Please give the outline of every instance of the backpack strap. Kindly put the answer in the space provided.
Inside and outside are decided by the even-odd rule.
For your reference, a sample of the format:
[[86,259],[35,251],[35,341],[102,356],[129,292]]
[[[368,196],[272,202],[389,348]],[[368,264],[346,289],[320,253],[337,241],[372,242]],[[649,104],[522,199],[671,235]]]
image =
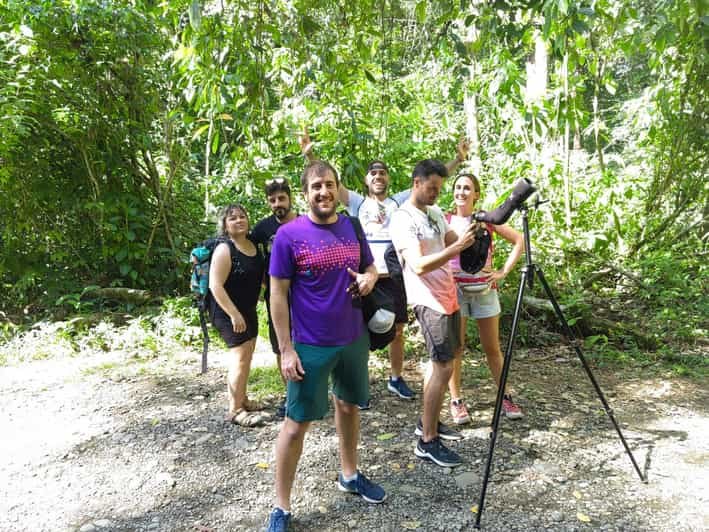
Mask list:
[[364,256],[364,245],[365,237],[363,229],[361,224],[358,218],[353,216],[347,216],[349,219],[357,238],[359,245],[360,253],[359,270],[360,274],[364,272],[364,268],[363,266],[365,257]]
[[228,238],[224,242],[228,245],[230,252],[230,256],[232,264],[232,268],[237,259],[237,250],[235,245],[232,241],[232,240]]

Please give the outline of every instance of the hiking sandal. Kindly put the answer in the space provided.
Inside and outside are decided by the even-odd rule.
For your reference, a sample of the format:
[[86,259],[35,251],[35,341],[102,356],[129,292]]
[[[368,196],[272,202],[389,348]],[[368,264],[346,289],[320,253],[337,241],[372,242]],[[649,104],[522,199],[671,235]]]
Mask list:
[[242,405],[243,409],[252,412],[256,411],[263,410],[263,406],[261,403],[246,397],[243,401]]
[[240,409],[232,416],[230,421],[234,424],[244,427],[253,427],[261,424],[268,420],[270,416],[262,412],[249,412],[243,408]]

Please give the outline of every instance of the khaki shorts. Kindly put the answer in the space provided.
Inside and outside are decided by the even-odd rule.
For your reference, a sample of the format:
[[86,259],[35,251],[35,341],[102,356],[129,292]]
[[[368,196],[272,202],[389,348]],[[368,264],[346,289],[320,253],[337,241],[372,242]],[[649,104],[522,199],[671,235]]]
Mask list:
[[431,360],[438,362],[446,362],[454,359],[455,353],[461,346],[460,329],[460,312],[456,311],[451,314],[443,314],[425,306],[418,305],[414,307],[414,311],[421,328]]

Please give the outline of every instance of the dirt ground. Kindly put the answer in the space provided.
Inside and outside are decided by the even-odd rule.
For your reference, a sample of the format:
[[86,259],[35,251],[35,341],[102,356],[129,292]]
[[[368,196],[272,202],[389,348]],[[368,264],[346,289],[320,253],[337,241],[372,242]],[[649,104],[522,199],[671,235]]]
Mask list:
[[[209,373],[198,375],[198,352],[162,353],[137,368],[123,352],[56,358],[0,368],[0,465],[3,481],[0,487],[0,530],[12,531],[176,530],[181,531],[262,530],[273,502],[274,442],[280,424],[276,421],[248,430],[224,423],[226,352],[212,353]],[[550,351],[517,350],[509,380],[526,415],[522,420],[502,420],[482,522],[484,530],[613,530],[709,530],[709,395],[705,383],[643,374],[640,370],[593,369],[648,483],[640,481],[575,354],[562,345]],[[292,530],[472,530],[488,445],[488,430],[494,402],[494,387],[479,357],[472,356],[465,365],[465,391],[473,422],[464,427],[465,440],[451,444],[464,458],[464,465],[451,470],[420,461],[414,455],[413,429],[420,412],[421,361],[407,360],[406,377],[419,394],[415,402],[397,400],[386,391],[384,359],[371,358],[373,409],[362,414],[360,469],[387,489],[389,497],[383,505],[371,505],[334,489],[338,468],[336,435],[331,416],[314,425],[306,440],[294,491]],[[254,365],[273,364],[273,356],[260,340]]]

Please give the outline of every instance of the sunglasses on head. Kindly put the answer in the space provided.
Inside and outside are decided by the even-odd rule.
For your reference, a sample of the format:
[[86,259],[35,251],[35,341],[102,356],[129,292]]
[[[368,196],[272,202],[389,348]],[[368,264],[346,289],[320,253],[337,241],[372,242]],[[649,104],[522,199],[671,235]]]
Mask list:
[[286,179],[282,177],[278,177],[278,178],[269,179],[265,181],[265,186],[269,187],[275,184],[280,185],[282,185],[286,183]]

